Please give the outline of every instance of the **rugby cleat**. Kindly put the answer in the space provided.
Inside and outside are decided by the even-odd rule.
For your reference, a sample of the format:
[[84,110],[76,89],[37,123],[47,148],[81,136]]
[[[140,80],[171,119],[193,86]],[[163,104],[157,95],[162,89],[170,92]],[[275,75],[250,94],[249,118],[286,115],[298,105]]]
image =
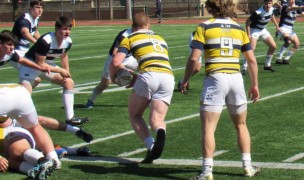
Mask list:
[[77,155],[82,156],[90,156],[91,154],[91,150],[90,152],[89,148],[84,146],[85,147],[81,147],[77,149]]
[[283,64],[283,61],[281,59],[277,59],[275,62],[275,64]]
[[261,169],[259,167],[253,166],[250,168],[244,168],[244,176],[248,177],[252,177],[255,176],[261,172]]
[[31,169],[27,172],[27,176],[30,178],[41,180],[43,180],[47,179],[47,177],[51,175],[54,169],[54,162],[53,160],[49,160],[44,158],[40,158],[39,161],[38,165]]
[[76,117],[71,118],[70,120],[66,120],[66,124],[68,124],[74,126],[82,125],[90,121],[91,120],[87,117],[83,118]]
[[93,108],[94,104],[94,102],[89,99],[88,98],[87,104],[86,102],[85,108]]
[[93,140],[93,136],[90,134],[81,129],[76,132],[76,136],[84,140],[84,141],[89,143],[89,142]]
[[286,65],[290,65],[290,61],[288,60],[283,60],[282,63]]
[[275,72],[275,70],[271,68],[273,67],[269,66],[264,66],[264,70],[268,71]]
[[195,177],[190,179],[191,180],[213,180],[213,174],[206,175],[202,174],[200,174],[196,176]]

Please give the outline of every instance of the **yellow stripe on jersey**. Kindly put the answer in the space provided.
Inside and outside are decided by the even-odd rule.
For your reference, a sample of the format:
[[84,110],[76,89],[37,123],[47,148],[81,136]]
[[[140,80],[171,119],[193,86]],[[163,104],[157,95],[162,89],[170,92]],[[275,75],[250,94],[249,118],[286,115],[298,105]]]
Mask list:
[[0,128],[0,154],[4,153],[4,128]]
[[246,33],[243,28],[239,26],[236,22],[231,20],[230,18],[222,19],[214,19],[214,18],[205,22],[197,27],[194,37],[194,41],[196,41],[197,45],[203,47],[205,58],[205,64],[206,62],[205,70],[206,74],[214,73],[218,72],[229,73],[235,73],[240,71],[240,67],[239,60],[242,50],[248,50],[251,48],[249,39]]
[[156,34],[152,31],[148,30],[142,30],[131,34],[129,37],[123,39],[120,45],[120,48],[124,48],[128,51],[131,51],[133,56],[139,61],[139,73],[148,72],[162,72],[172,74],[172,69],[169,62],[168,47],[166,43],[163,38]]

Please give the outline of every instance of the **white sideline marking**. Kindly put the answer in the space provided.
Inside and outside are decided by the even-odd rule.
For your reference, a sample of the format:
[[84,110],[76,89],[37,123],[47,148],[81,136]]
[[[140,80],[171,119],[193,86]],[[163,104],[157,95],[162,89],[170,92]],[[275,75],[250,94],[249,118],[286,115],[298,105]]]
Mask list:
[[[215,157],[230,151],[226,150],[221,150],[219,151],[215,151],[213,156]],[[202,159],[202,157],[198,158],[201,159]]]
[[[144,159],[140,158],[129,158],[107,157],[100,157],[92,156],[88,157],[74,156],[66,157],[68,156],[65,157],[60,160],[64,161],[83,162],[87,163],[88,162],[109,163],[119,163],[132,164],[141,162]],[[303,170],[304,168],[304,164],[294,163],[287,163],[265,162],[252,162],[252,165],[267,169],[284,169]],[[202,160],[182,159],[158,159],[153,162],[153,164],[170,165],[182,165],[201,166],[202,162]],[[242,167],[242,165],[241,161],[214,161],[214,166],[223,167]]]
[[293,162],[297,160],[302,159],[304,157],[304,153],[300,153],[298,154],[297,154],[292,157],[285,160],[282,161],[284,162]]

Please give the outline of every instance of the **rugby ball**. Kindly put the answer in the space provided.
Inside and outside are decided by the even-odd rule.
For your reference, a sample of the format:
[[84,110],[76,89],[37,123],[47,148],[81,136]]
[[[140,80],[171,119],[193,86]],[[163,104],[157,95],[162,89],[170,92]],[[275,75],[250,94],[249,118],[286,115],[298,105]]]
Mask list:
[[129,84],[130,84],[131,80],[133,79],[133,75],[126,69],[122,68],[123,69],[119,69],[116,74],[115,81],[115,83],[119,86],[125,86]]

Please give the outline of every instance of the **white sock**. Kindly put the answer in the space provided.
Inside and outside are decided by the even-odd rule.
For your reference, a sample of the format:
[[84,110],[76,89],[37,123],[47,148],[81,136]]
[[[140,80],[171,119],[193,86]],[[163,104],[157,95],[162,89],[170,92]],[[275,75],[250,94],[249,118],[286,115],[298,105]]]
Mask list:
[[66,115],[66,119],[69,120],[72,118],[73,118],[74,114],[74,90],[64,90],[63,93],[62,97],[63,103],[65,109]]
[[207,175],[212,174],[214,164],[213,166],[213,158],[203,158],[202,167],[202,173],[203,175]]
[[294,54],[295,53],[290,50],[288,53],[288,55],[285,59],[285,60],[289,60]]
[[75,126],[67,125],[66,130],[64,131],[70,132],[74,134],[76,134],[76,132],[80,130],[80,128]]
[[249,153],[242,153],[242,158],[243,168],[251,168],[252,167],[251,162],[251,154]]
[[35,166],[25,161],[22,161],[19,168],[19,171],[24,173],[27,174],[27,172],[31,169],[35,167]]
[[270,67],[271,66],[271,62],[273,57],[273,55],[267,55],[266,58],[266,62],[265,63],[266,67]]
[[42,153],[35,149],[29,149],[25,151],[23,157],[25,161],[35,166],[36,165],[38,164],[38,159],[41,159],[39,158],[44,157]]
[[282,58],[284,54],[287,49],[285,46],[282,46],[278,55],[278,59],[282,59]]
[[154,138],[152,136],[148,136],[150,137],[147,137],[144,141],[145,146],[149,149],[147,150],[152,150],[154,143]]
[[77,152],[78,148],[68,148],[70,147],[66,148],[68,156],[69,155],[77,155]]
[[47,159],[58,159],[58,157],[56,151],[51,151],[53,152],[49,152],[46,156]]

